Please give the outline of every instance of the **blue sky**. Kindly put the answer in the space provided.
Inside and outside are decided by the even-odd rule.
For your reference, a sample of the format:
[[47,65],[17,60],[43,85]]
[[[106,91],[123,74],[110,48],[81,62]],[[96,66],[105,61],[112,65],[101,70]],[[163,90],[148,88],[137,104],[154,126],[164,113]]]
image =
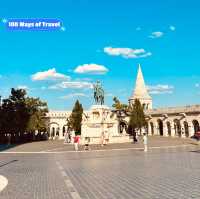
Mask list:
[[[141,64],[146,83],[153,98],[153,107],[178,106],[192,104],[198,104],[200,100],[200,61],[199,57],[200,47],[200,2],[196,0],[169,0],[165,1],[149,0],[79,0],[59,0],[55,1],[37,0],[28,3],[24,0],[14,1],[9,0],[1,2],[0,11],[0,70],[0,92],[2,96],[7,97],[11,87],[19,87],[26,88],[29,95],[39,97],[43,100],[47,101],[50,109],[71,109],[76,99],[80,100],[86,110],[93,104],[91,84],[97,80],[101,81],[106,93],[106,105],[112,106],[112,96],[116,96],[126,104],[134,87],[138,63]],[[65,30],[51,31],[8,31],[3,19],[10,18],[56,18],[62,20]]]

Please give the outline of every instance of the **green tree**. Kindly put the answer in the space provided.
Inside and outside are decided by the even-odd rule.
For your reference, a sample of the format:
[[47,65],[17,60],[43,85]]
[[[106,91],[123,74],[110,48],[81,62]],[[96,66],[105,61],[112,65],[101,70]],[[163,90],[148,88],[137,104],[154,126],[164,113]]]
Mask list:
[[117,97],[113,97],[114,104],[111,106],[117,110],[127,110],[128,106],[126,104],[122,104]]
[[82,104],[80,104],[78,100],[77,100],[74,106],[71,114],[68,121],[68,126],[73,129],[76,133],[77,134],[81,134],[81,127],[82,119],[83,109]]
[[35,132],[36,130],[41,131],[46,131],[46,120],[45,116],[48,111],[47,103],[46,102],[42,102],[39,98],[35,98],[27,97],[25,101],[27,110],[28,110],[29,118],[29,119],[27,123],[26,130],[29,132]]
[[28,112],[26,108],[25,100],[26,96],[26,91],[23,89],[16,89],[12,88],[11,90],[11,94],[8,99],[4,99],[3,102],[2,107],[3,121],[3,125],[2,125],[4,130],[8,132],[5,133],[14,133],[23,134],[26,128],[26,124],[28,120]]
[[139,100],[140,99],[135,99],[134,104],[129,107],[130,114],[129,125],[129,129],[131,129],[132,134],[134,131],[138,131],[138,129],[141,133],[141,129],[144,127],[146,127],[147,123],[145,119],[145,116],[143,108]]
[[41,130],[45,128],[46,127],[45,122],[45,115],[48,110],[47,108],[47,104],[46,103],[39,100],[39,98],[33,98],[27,97],[26,91],[23,89],[16,89],[12,88],[10,96],[6,99],[4,99],[1,107],[0,108],[0,129],[1,137],[5,137],[7,133],[8,134],[15,135],[14,138],[15,138],[14,142],[17,141],[26,141],[26,137],[24,133],[27,132],[32,132],[36,130]]

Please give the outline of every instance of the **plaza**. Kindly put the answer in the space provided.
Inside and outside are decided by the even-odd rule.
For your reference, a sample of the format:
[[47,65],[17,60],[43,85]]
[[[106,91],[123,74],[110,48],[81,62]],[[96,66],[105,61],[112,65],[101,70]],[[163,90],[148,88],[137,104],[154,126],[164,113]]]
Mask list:
[[[51,147],[52,151],[48,150],[44,151],[44,143],[39,150],[39,143],[30,149],[31,145],[28,145],[21,150],[14,149],[3,151],[5,153],[0,153],[0,174],[8,179],[8,185],[0,194],[1,199],[19,198],[24,199],[30,198],[37,199],[49,199],[53,198],[64,199],[83,199],[116,199],[120,198],[125,199],[170,199],[175,198],[188,199],[192,198],[197,199],[200,197],[199,181],[200,159],[200,146],[190,142],[189,139],[167,138],[158,137],[157,140],[153,140],[149,143],[159,144],[164,143],[161,147],[151,147],[146,155],[140,147],[134,145],[132,149],[128,148],[121,150],[112,150],[108,148],[103,151],[80,152],[76,152],[66,149],[53,148]],[[167,146],[174,141],[174,147]],[[25,153],[25,149],[27,152],[29,148],[29,153]],[[60,147],[60,141],[54,141],[59,143]],[[184,141],[185,139],[185,143],[179,143]]]
[[185,1],[181,0],[154,1],[142,0],[65,0],[49,1],[33,0],[27,1],[2,1],[0,8],[0,34],[1,38],[0,79],[0,199],[200,199],[200,61],[199,57],[200,47],[200,1],[196,0]]

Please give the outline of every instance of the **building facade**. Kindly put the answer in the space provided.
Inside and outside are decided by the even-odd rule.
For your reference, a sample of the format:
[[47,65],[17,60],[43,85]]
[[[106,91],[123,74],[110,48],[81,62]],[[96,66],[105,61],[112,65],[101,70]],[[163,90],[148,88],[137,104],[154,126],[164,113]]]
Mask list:
[[149,135],[171,136],[182,137],[189,137],[193,136],[195,132],[199,131],[200,115],[200,105],[194,105],[192,106],[176,107],[166,108],[154,109],[146,111],[146,114],[148,122],[148,131]]
[[47,122],[49,138],[50,137],[54,139],[58,138],[59,139],[64,139],[64,135],[67,130],[68,126],[67,125],[67,120],[69,117],[71,113],[70,111],[49,111],[46,116]]
[[[129,99],[129,104],[133,104],[135,99],[139,99],[144,108],[145,113],[148,124],[147,129],[148,135],[170,136],[175,137],[180,137],[184,138],[187,137],[191,137],[196,132],[200,130],[200,105],[195,105],[179,107],[171,107],[165,108],[153,109],[153,102],[152,98],[149,94],[146,86],[140,65],[139,64],[138,71],[135,86],[135,88],[132,95]],[[64,138],[64,134],[67,129],[67,121],[72,111],[50,111],[47,115],[48,128],[48,132],[50,137],[62,139]],[[112,134],[116,137],[117,142],[122,142],[122,138],[124,141],[128,141],[126,136],[128,136],[128,125],[129,117],[125,116],[119,121],[116,115],[114,117],[112,111],[113,110],[109,109],[110,112],[109,115],[112,115],[111,122],[115,130]],[[90,117],[91,110],[84,111],[83,121],[86,121],[85,120],[85,115],[91,118],[95,116],[92,113]],[[84,131],[84,134],[87,134],[87,131]],[[83,125],[87,125],[83,122]]]

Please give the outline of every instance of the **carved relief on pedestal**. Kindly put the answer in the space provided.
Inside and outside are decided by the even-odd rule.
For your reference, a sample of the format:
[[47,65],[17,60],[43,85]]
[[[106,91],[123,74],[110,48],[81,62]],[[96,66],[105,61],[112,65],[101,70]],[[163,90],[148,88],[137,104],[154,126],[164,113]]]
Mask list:
[[100,116],[100,113],[96,111],[92,113],[93,117],[94,122],[95,120],[99,120]]

